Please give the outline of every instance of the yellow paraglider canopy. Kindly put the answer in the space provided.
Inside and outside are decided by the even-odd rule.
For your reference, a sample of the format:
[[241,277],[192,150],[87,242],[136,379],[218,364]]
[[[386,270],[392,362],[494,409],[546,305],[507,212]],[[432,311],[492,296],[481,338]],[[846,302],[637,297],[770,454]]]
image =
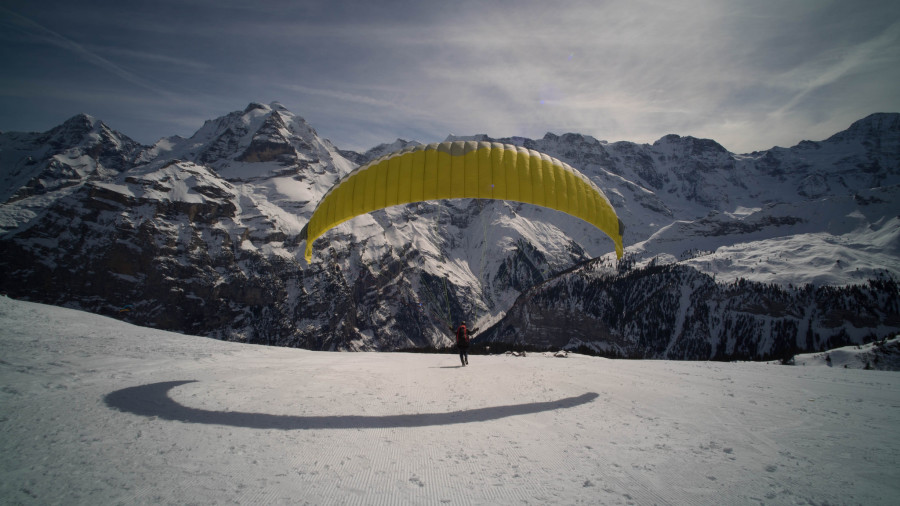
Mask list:
[[595,226],[613,239],[618,259],[622,257],[624,227],[604,194],[591,181],[567,164],[544,154],[523,147],[493,142],[449,141],[412,147],[387,155],[354,170],[335,184],[320,201],[307,224],[301,232],[301,240],[306,239],[305,259],[311,262],[313,242],[328,230],[356,216],[391,206],[421,201],[458,198],[496,199],[517,201],[555,209],[577,217]]

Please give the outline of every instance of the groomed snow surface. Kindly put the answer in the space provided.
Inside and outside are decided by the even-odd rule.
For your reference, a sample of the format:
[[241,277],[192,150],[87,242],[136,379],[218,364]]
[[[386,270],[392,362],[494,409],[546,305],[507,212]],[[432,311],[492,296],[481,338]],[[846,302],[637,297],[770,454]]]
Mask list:
[[771,364],[609,360],[576,355],[472,356],[470,367],[460,368],[457,355],[333,353],[244,345],[147,329],[90,314],[0,297],[0,454],[0,504],[18,504],[866,504],[898,504],[900,494],[900,373],[821,366],[784,366]]

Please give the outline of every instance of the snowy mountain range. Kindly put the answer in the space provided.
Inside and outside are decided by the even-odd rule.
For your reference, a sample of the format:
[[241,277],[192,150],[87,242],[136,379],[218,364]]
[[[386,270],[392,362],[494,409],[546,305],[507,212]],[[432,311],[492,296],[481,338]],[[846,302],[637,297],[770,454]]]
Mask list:
[[92,117],[80,114],[46,133],[0,133],[0,291],[11,296],[110,315],[141,325],[231,340],[329,350],[385,350],[450,344],[449,328],[464,319],[484,329],[482,341],[584,349],[613,355],[699,359],[762,358],[868,341],[900,331],[900,205],[900,114],[874,114],[825,140],[746,154],[733,154],[712,140],[669,135],[652,144],[609,143],[579,134],[547,135],[543,139],[468,137],[523,145],[568,162],[604,190],[625,225],[626,261],[615,263],[611,240],[588,224],[553,210],[507,201],[455,200],[398,206],[353,219],[319,238],[312,264],[304,262],[299,234],[323,193],[356,166],[411,143],[401,140],[361,153],[340,150],[299,117],[277,103],[255,104],[206,123],[190,138],[170,137],[144,147]]

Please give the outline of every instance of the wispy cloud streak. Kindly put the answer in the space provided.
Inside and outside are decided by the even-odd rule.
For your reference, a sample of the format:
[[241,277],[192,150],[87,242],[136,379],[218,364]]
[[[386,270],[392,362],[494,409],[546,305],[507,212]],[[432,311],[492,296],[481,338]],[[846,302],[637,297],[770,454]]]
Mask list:
[[[883,52],[900,47],[900,22],[896,22],[876,36],[863,42],[851,47],[840,48],[837,55],[829,53],[819,60],[792,72],[787,80],[800,84],[800,89],[788,101],[773,114],[780,117],[796,108],[808,95],[837,82],[841,79],[859,69],[863,69],[879,58]],[[802,74],[811,74],[815,76],[810,79],[802,77]]]
[[6,9],[1,8],[5,14],[11,18],[14,24],[36,36],[45,43],[50,44],[66,51],[101,69],[106,71],[132,84],[167,98],[174,98],[174,95],[103,57],[90,50],[81,44],[47,28],[25,17]]

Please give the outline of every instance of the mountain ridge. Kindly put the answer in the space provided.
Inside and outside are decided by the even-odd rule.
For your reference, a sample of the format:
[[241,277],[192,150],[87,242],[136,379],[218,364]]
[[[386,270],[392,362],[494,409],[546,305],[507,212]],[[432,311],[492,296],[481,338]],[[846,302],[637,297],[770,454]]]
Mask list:
[[[112,315],[141,324],[225,339],[321,349],[361,350],[444,345],[450,341],[447,328],[462,318],[486,326],[500,322],[524,292],[588,260],[610,263],[611,242],[585,223],[561,213],[514,202],[465,200],[414,204],[377,211],[340,225],[320,239],[313,264],[303,262],[299,233],[322,194],[355,166],[417,141],[398,140],[361,153],[340,150],[303,120],[276,102],[256,103],[205,123],[190,138],[168,137],[144,147],[83,114],[43,134],[0,133],[0,191],[19,195],[0,204],[0,251],[5,272],[0,290],[14,296]],[[473,137],[522,145],[547,153],[577,168],[604,190],[625,223],[629,262],[637,270],[652,263],[677,264],[727,284],[743,279],[761,284],[850,287],[900,272],[897,247],[900,225],[891,206],[900,186],[900,114],[881,114],[864,118],[826,140],[738,156],[712,140],[667,134],[652,144],[610,143],[580,134],[546,134],[542,139]]]

